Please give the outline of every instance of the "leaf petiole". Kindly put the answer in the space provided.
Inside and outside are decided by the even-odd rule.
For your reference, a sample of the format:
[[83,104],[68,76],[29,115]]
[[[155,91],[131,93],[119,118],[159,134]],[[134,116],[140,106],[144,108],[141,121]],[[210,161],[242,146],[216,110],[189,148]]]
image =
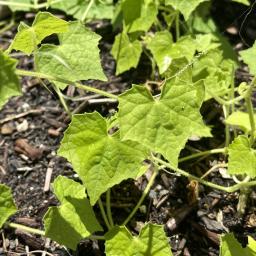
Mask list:
[[6,223],[7,226],[11,228],[23,230],[23,231],[39,235],[45,236],[45,231],[29,227],[19,224],[15,223],[10,222],[12,223]]

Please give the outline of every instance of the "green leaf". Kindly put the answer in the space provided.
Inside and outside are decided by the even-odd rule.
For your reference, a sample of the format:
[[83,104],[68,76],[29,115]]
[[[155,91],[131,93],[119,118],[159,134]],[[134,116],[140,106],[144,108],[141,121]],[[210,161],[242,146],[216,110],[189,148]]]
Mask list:
[[157,32],[153,38],[152,38],[147,47],[151,52],[153,55],[158,65],[160,74],[164,73],[169,67],[174,59],[178,59],[184,57],[185,57],[189,60],[193,60],[192,59],[196,50],[196,44],[195,40],[188,36],[180,38],[178,42],[174,43],[172,42],[172,38],[171,34],[167,31],[163,31],[161,32]]
[[232,233],[230,233],[223,236],[221,236],[220,255],[221,256],[255,256],[256,252],[256,242],[253,238],[249,236],[248,239],[248,244],[246,248],[243,248],[239,242],[236,239]]
[[170,56],[170,50],[171,46],[173,43],[173,39],[171,34],[169,31],[165,30],[165,31],[156,32],[154,36],[148,44],[147,47],[151,52],[156,62],[159,69],[160,74],[163,74],[168,68],[172,62],[172,56]]
[[165,4],[167,5],[171,5],[174,9],[179,10],[183,15],[186,21],[187,20],[191,14],[197,7],[200,3],[205,2],[210,0],[207,0],[172,0],[165,0]]
[[58,154],[68,159],[72,164],[75,170],[85,185],[92,205],[94,205],[102,193],[106,192],[108,189],[126,179],[131,178],[136,178],[140,170],[142,162],[148,156],[148,151],[143,147],[137,143],[128,141],[124,142],[120,141],[118,132],[111,135],[108,134],[108,129],[107,122],[99,113],[95,112],[94,113],[74,116],[70,125],[66,131],[59,150]]
[[211,99],[215,96],[222,96],[228,92],[234,78],[231,75],[235,66],[233,61],[224,59],[222,51],[218,49],[213,49],[215,50],[210,50],[207,54],[202,56],[199,61],[195,62],[193,66],[193,80],[196,81],[204,79],[205,89],[206,94],[205,95],[205,100]]
[[47,12],[39,12],[36,16],[34,21],[31,27],[23,23],[20,24],[18,28],[18,32],[15,37],[9,49],[13,49],[21,51],[27,54],[31,54],[36,49],[38,44],[40,44],[43,39],[55,33],[63,33],[68,31],[68,22],[58,18]]
[[11,190],[10,188],[2,184],[0,184],[0,228],[1,228],[10,216],[16,213],[17,209],[15,205],[14,201],[12,197]]
[[8,101],[10,97],[14,96],[18,96],[21,95],[21,90],[18,77],[15,73],[16,66],[17,64],[17,60],[11,58],[6,54],[4,54],[1,49],[0,52],[0,108]]
[[171,256],[173,255],[163,228],[163,226],[148,223],[148,224],[143,227],[140,232],[139,236],[134,236],[128,231],[126,227],[123,226],[119,227],[115,227],[106,234],[105,251],[107,256],[115,256],[119,255],[126,256]]
[[146,87],[138,86],[133,86],[133,88],[123,94],[119,98],[119,115],[118,115],[122,140],[131,140],[136,141],[145,145],[151,150],[160,153],[166,158],[176,167],[179,154],[190,136],[194,135],[203,136],[210,136],[209,130],[203,123],[199,110],[201,106],[204,96],[203,84],[200,82],[194,84],[190,81],[175,79],[166,82],[163,88],[160,98],[153,97]]
[[250,5],[250,1],[248,0],[233,0],[233,2],[241,3],[242,4],[250,6],[248,5]]
[[130,24],[131,23],[135,20],[139,18],[141,15],[142,8],[144,1],[142,0],[123,0],[121,6],[124,20],[126,25]]
[[242,51],[240,51],[240,54],[244,63],[248,65],[250,72],[252,75],[256,76],[256,67],[255,63],[256,55],[256,40],[254,44],[251,48],[250,48],[246,50]]
[[241,135],[234,139],[233,143],[229,145],[228,150],[229,160],[228,167],[228,171],[230,175],[242,174],[250,176],[251,178],[255,178],[256,176],[256,154],[255,150],[251,148],[249,139],[245,136]]
[[[158,12],[156,4],[153,2],[149,2],[147,5],[145,2],[142,6],[141,12],[139,16],[131,22],[127,24],[127,25],[126,29],[128,33],[131,33],[139,31],[147,32],[150,28],[154,22],[156,18]],[[136,6],[132,11],[134,14],[134,10],[138,9],[137,8]],[[138,2],[138,0],[134,1],[137,2]]]
[[[58,3],[51,4],[51,8],[56,9],[63,11],[67,14],[70,15],[79,20],[81,20],[89,5],[90,0],[64,0]],[[111,19],[113,16],[113,1],[111,0],[95,0],[92,5],[88,11],[86,18],[89,19]]]
[[[87,28],[80,22],[71,22],[69,25],[69,31],[66,33],[58,35],[60,43],[58,46],[46,44],[41,47],[35,54],[35,62],[37,71],[49,75],[63,78],[75,82],[81,80],[95,79],[100,80],[107,80],[103,72],[101,65],[99,53],[98,43],[101,37]],[[55,83],[62,89],[64,89],[66,85],[62,83]]]
[[96,218],[91,205],[86,197],[85,191],[85,187],[78,183],[63,176],[59,176],[53,183],[54,192],[61,203],[61,206],[57,207],[50,207],[44,217],[43,222],[44,220],[45,232],[46,236],[71,249],[75,250],[77,245],[81,239],[88,237],[92,234],[97,231],[102,231],[102,229]]
[[[242,130],[246,133],[249,133],[251,130],[251,126],[249,116],[249,114],[245,112],[237,111],[235,112],[234,112],[225,120],[226,124],[227,124],[239,127]],[[256,115],[254,115],[255,121],[256,119]]]
[[20,6],[10,5],[9,7],[13,12],[18,11],[28,11],[31,9],[25,6],[27,4],[31,4],[34,2],[31,0],[5,0],[8,2],[14,2],[18,4],[24,4],[24,6]]
[[131,42],[127,34],[123,32],[119,34],[115,37],[115,41],[113,46],[111,52],[113,56],[117,62],[116,73],[117,75],[132,68],[132,67],[136,68],[139,62],[142,51],[142,47],[140,42],[137,40]]

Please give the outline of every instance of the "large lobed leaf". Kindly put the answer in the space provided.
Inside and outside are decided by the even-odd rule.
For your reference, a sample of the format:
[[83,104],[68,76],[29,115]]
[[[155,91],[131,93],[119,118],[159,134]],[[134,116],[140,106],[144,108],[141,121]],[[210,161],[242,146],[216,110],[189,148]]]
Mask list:
[[255,256],[256,254],[256,242],[253,238],[249,236],[248,239],[248,243],[247,247],[243,248],[239,242],[236,239],[232,233],[231,233],[221,236],[220,255],[221,256]]
[[53,183],[54,192],[61,204],[59,207],[50,207],[44,217],[44,221],[45,231],[46,236],[69,248],[75,250],[77,245],[81,239],[88,237],[92,234],[97,231],[102,231],[102,229],[96,218],[92,208],[86,195],[84,186],[74,181],[60,175]]
[[229,158],[228,169],[229,174],[233,174],[232,175],[236,174],[247,175],[251,177],[251,178],[255,178],[256,176],[256,154],[255,150],[251,148],[249,139],[245,136],[241,135],[236,138],[235,139],[228,149]]
[[21,51],[27,54],[31,54],[36,49],[38,44],[40,44],[43,39],[55,33],[63,33],[68,31],[68,22],[58,18],[47,12],[39,12],[36,16],[34,21],[31,27],[25,24],[26,23],[21,23],[18,28],[18,32],[15,37],[9,49],[13,49]]
[[[63,78],[75,82],[81,80],[95,79],[100,80],[106,80],[106,77],[103,72],[100,60],[98,44],[101,37],[87,28],[80,22],[71,22],[69,25],[69,31],[63,34],[58,35],[60,43],[58,46],[48,44],[44,45],[35,53],[35,62],[37,71],[45,74]],[[65,88],[66,84],[60,83],[56,83],[61,89]]]
[[122,142],[120,140],[118,132],[111,135],[108,134],[108,127],[106,121],[99,113],[95,112],[90,114],[77,115],[73,116],[72,121],[69,127],[66,131],[59,150],[58,154],[68,159],[72,164],[75,170],[85,185],[92,205],[94,205],[99,198],[101,194],[105,192],[114,185],[119,183],[124,180],[130,178],[136,178],[139,173],[142,162],[148,155],[148,151],[137,143],[129,141]]
[[18,77],[15,73],[16,66],[17,64],[17,60],[11,58],[0,50],[0,108],[7,102],[9,98],[13,96],[17,96],[21,95],[21,90]]
[[2,184],[0,184],[0,229],[3,225],[11,215],[13,215],[17,210],[14,201],[12,197],[11,190],[10,188]]
[[191,135],[206,136],[211,136],[208,128],[204,125],[199,111],[204,97],[203,86],[201,82],[194,84],[190,81],[184,80],[173,79],[166,82],[161,94],[161,98],[154,98],[146,87],[138,86],[133,86],[133,88],[123,94],[119,98],[119,113],[118,117],[120,125],[120,132],[122,140],[133,140],[145,145],[151,150],[161,154],[166,158],[175,166],[177,165],[178,155]]
[[126,227],[123,226],[119,227],[115,227],[106,234],[105,251],[107,256],[115,256],[119,255],[126,256],[172,256],[171,248],[170,247],[166,236],[164,231],[163,226],[148,223],[148,224],[143,227],[139,235],[140,236],[135,237],[128,231]]

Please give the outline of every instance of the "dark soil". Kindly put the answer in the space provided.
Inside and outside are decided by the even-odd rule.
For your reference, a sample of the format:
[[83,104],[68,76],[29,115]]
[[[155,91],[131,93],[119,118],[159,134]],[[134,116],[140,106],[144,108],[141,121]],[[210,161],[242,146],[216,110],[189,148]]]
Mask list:
[[[49,206],[57,205],[57,201],[50,188],[44,190],[47,170],[52,169],[51,182],[60,174],[76,180],[78,179],[71,166],[65,159],[57,156],[57,152],[63,133],[69,122],[69,119],[50,85],[44,86],[36,79],[22,78],[23,96],[12,98],[0,113],[1,132],[0,137],[0,182],[6,184],[11,187],[19,211],[11,220],[15,222],[37,228],[42,228],[42,218]],[[219,242],[218,233],[233,232],[242,243],[246,244],[245,236],[250,235],[256,238],[256,193],[255,189],[251,192],[244,216],[238,216],[236,207],[238,202],[238,193],[229,194],[190,183],[186,178],[162,172],[152,188],[148,197],[130,225],[135,235],[139,230],[142,223],[149,221],[164,225],[175,255],[214,256],[219,255]],[[104,255],[104,244],[87,240],[81,242],[76,252],[69,251],[54,242],[44,238],[8,228],[1,230],[0,243],[0,255],[26,255],[28,251],[46,251],[54,255]],[[106,83],[94,81],[87,81],[93,86],[118,94],[129,88],[132,83],[143,82],[152,74],[148,59],[144,56],[137,70],[133,70],[118,77],[114,76],[115,64],[109,52],[115,36],[108,21],[98,21],[89,25],[102,34],[103,38],[100,45],[103,66],[110,82]],[[221,30],[228,36],[234,47],[241,49],[245,46],[244,41],[251,45],[256,38],[256,21],[255,14],[249,15],[244,23],[245,15],[240,16],[247,8],[242,9],[241,5],[229,5],[228,0],[224,9],[223,1],[215,1],[212,13]],[[135,204],[147,183],[150,172],[144,177],[135,182],[127,181],[112,189],[113,214],[117,223],[121,223]],[[82,101],[69,101],[72,111],[82,113],[96,110],[105,116],[109,116],[116,111],[118,105],[114,102],[105,102],[99,97],[97,102],[92,95],[70,87],[65,92],[66,96],[85,97]],[[203,106],[203,115],[209,114],[214,106],[215,112],[208,124],[213,124],[217,127],[214,139],[197,142],[189,142],[188,147],[203,150],[219,146],[224,140],[224,127],[221,121],[222,110],[213,100]],[[215,155],[199,161],[191,161],[181,165],[182,168],[194,170],[194,174],[200,176],[218,161],[224,160]],[[208,180],[226,186],[232,185],[232,180],[223,178],[218,170],[209,175]],[[16,27],[0,36],[0,46],[5,47],[13,37]],[[32,69],[32,59],[16,54],[21,68]],[[237,81],[242,81],[250,79],[246,70],[242,69],[237,71]],[[22,150],[19,139],[25,139],[30,148],[35,154]],[[239,33],[231,34],[225,28],[232,27],[239,31],[242,23],[243,41]],[[7,122],[2,121],[12,115],[16,116],[23,113],[24,117],[13,119]],[[191,204],[198,188],[200,192],[198,201]],[[183,150],[182,155],[187,154],[187,150]],[[29,114],[32,109],[38,111]],[[21,19],[27,18],[31,19],[33,15]]]

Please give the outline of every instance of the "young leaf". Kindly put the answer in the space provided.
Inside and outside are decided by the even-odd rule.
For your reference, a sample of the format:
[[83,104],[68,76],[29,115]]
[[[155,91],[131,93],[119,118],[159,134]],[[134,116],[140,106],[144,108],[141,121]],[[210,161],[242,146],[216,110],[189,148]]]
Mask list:
[[2,184],[0,184],[0,228],[1,228],[10,216],[16,213],[17,209],[15,205],[14,201],[12,197],[11,190],[10,188]]
[[36,49],[38,44],[40,44],[43,39],[55,33],[63,33],[68,31],[68,22],[58,18],[47,12],[39,12],[36,16],[34,21],[31,27],[30,27],[24,23],[21,23],[18,28],[18,32],[15,37],[9,49],[13,49],[21,51],[29,55]]
[[59,2],[50,4],[51,8],[56,9],[63,11],[67,14],[70,15],[79,20],[83,17],[84,13],[87,12],[87,14],[86,18],[89,19],[111,19],[113,16],[113,1],[111,0],[94,0],[92,5],[91,5],[90,9],[88,9],[90,0],[63,0]]
[[256,40],[254,44],[251,48],[250,48],[246,50],[240,51],[240,56],[241,54],[242,59],[246,65],[247,64],[249,67],[250,73],[255,76],[256,76],[256,67],[255,63],[256,55]]
[[251,178],[255,178],[256,176],[256,154],[255,150],[250,147],[250,142],[248,138],[245,136],[241,135],[236,138],[235,138],[233,142],[228,148],[229,161],[228,166],[228,171],[230,175],[242,174],[250,176]]
[[221,256],[255,256],[256,252],[256,242],[253,238],[249,236],[248,239],[248,243],[247,247],[243,248],[239,242],[236,239],[232,233],[230,233],[223,236],[221,236],[220,255]]
[[205,2],[210,0],[188,0],[190,1],[184,0],[165,0],[165,4],[167,5],[171,5],[174,9],[179,10],[183,15],[185,19],[185,20],[189,20],[188,19],[191,14],[197,7],[200,3]]
[[63,176],[59,176],[53,183],[54,192],[57,197],[61,203],[61,206],[57,207],[50,207],[44,217],[43,222],[44,220],[45,232],[46,236],[71,249],[75,250],[77,245],[81,239],[88,237],[92,234],[97,231],[102,231],[102,228],[98,222],[93,211],[93,210],[85,193],[85,187],[78,183]]
[[146,87],[138,86],[133,86],[133,88],[123,94],[119,98],[119,119],[121,138],[123,140],[131,140],[139,142],[144,145],[148,146],[150,150],[160,153],[166,158],[176,167],[179,154],[188,139],[191,135],[206,136],[210,136],[210,132],[204,125],[199,111],[204,97],[203,86],[201,82],[194,84],[190,81],[180,80],[173,80],[166,82],[159,99],[153,97]]
[[151,256],[155,255],[156,256],[171,256],[173,255],[163,228],[163,226],[148,223],[148,224],[144,226],[141,230],[139,236],[135,237],[128,231],[126,227],[122,226],[121,227],[117,226],[115,227],[106,234],[105,251],[107,256],[115,256],[119,255],[126,256],[132,256],[136,255],[140,256],[144,255]]
[[[249,133],[251,130],[251,126],[249,117],[248,113],[239,111],[235,111],[237,112],[234,112],[225,120],[226,124],[227,124],[239,127],[242,130],[246,133]],[[256,119],[256,115],[254,115],[255,121]]]
[[102,193],[106,192],[108,189],[126,179],[131,178],[136,178],[139,172],[142,161],[148,156],[148,151],[137,143],[128,141],[124,142],[120,141],[118,132],[111,135],[108,134],[108,129],[106,120],[98,113],[94,112],[95,113],[74,116],[70,125],[66,131],[59,150],[58,154],[68,159],[72,164],[75,170],[85,185],[92,205],[94,205]]
[[17,96],[21,95],[21,90],[18,77],[15,73],[16,66],[17,64],[17,60],[11,58],[0,50],[0,108],[7,102],[9,98],[13,96]]
[[[60,43],[58,46],[46,44],[41,47],[35,54],[35,62],[37,71],[46,74],[69,80],[75,82],[81,80],[95,79],[100,80],[107,80],[102,69],[100,60],[98,44],[100,36],[88,29],[80,22],[71,22],[69,25],[69,31],[66,33],[58,35]],[[64,89],[66,85],[62,83],[55,83],[62,89]]]
[[228,92],[232,82],[233,77],[231,75],[234,68],[234,62],[223,58],[223,53],[219,49],[215,49],[210,51],[205,55],[201,56],[200,61],[195,62],[193,66],[193,80],[196,81],[204,79],[205,89],[206,94],[205,95],[205,100],[211,99],[215,96],[221,96]]
[[142,47],[140,42],[137,40],[131,42],[127,34],[123,32],[119,34],[115,37],[115,41],[111,52],[117,63],[116,72],[117,75],[126,71],[133,67],[137,67],[137,66],[139,62],[142,51]]
[[123,15],[124,20],[126,25],[131,24],[134,20],[138,19],[141,15],[142,5],[143,7],[144,0],[122,0],[121,7]]

